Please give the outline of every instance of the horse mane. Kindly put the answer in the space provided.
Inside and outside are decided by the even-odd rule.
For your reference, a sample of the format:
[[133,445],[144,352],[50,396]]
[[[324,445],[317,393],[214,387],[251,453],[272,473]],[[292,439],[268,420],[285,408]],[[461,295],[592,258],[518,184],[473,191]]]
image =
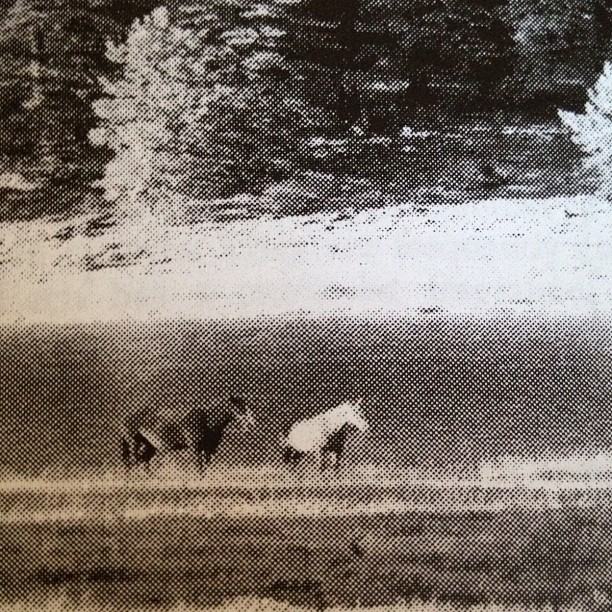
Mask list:
[[359,402],[346,401],[333,408],[328,410],[321,414],[335,414],[347,412],[357,412],[358,415],[360,409]]

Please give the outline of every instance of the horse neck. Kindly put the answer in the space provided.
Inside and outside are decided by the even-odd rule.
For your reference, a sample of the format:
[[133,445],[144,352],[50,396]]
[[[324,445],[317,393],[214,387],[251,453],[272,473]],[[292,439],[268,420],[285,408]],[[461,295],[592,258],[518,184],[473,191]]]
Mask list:
[[326,419],[328,427],[334,432],[337,432],[351,425],[351,422],[347,414],[347,410],[345,406],[340,406],[326,413]]
[[215,414],[211,420],[210,425],[211,429],[221,432],[225,430],[230,424],[234,417],[233,413],[229,411],[217,414]]

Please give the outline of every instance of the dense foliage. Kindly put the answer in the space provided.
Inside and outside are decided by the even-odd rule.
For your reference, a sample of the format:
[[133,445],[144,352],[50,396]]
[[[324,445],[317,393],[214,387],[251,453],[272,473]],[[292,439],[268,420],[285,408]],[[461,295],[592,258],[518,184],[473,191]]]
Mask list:
[[[83,203],[83,188],[102,178],[104,166],[118,152],[118,133],[109,134],[123,97],[135,95],[149,104],[133,127],[144,134],[143,121],[154,116],[173,133],[169,141],[163,141],[163,129],[154,135],[155,164],[162,164],[162,148],[190,175],[189,185],[177,186],[186,194],[207,197],[254,190],[309,163],[307,142],[313,135],[347,131],[395,133],[416,117],[431,122],[478,112],[554,116],[557,107],[579,109],[610,52],[612,9],[606,0],[355,0],[331,2],[325,0],[259,1],[211,0],[205,4],[178,0],[168,5],[172,31],[182,31],[185,39],[165,49],[163,43],[148,49],[140,59],[126,50],[133,23],[159,6],[155,0],[72,0],[69,4],[64,0],[17,0],[0,2],[0,191],[6,196],[0,205],[4,215],[18,209],[12,203],[27,191],[27,198],[62,208],[67,200]],[[148,65],[153,53],[167,55],[168,70],[181,73],[159,97],[136,94],[143,75],[156,76]],[[96,134],[94,147],[87,134],[97,127],[108,132]],[[187,106],[174,104],[177,98],[193,100]],[[109,40],[120,51],[107,53]],[[166,116],[158,114],[159,105],[166,107]],[[55,189],[53,199],[45,195],[47,189]],[[173,115],[181,107],[182,119]],[[200,113],[194,122],[191,112]]]
[[[94,145],[105,145],[116,153],[100,183],[110,201],[127,194],[131,199],[145,195],[152,202],[163,200],[165,194],[181,194],[191,197],[210,198],[255,188],[271,180],[287,175],[293,168],[300,140],[311,125],[316,124],[314,112],[298,94],[300,85],[291,74],[284,57],[274,49],[274,39],[281,36],[282,30],[262,27],[225,29],[218,33],[170,24],[168,9],[161,7],[132,26],[125,42],[119,45],[108,45],[107,58],[122,67],[120,79],[101,79],[104,97],[94,103],[94,110],[101,124],[89,134]],[[210,17],[209,13],[192,10],[188,17]],[[266,47],[256,48],[255,41],[267,35]]]
[[[106,41],[123,37],[126,29],[143,7],[132,1],[72,0],[68,11],[66,2],[58,0],[43,1],[17,0],[0,10],[0,145],[0,176],[18,177],[13,183],[18,189],[1,192],[0,212],[7,216],[32,214],[32,210],[60,210],[83,200],[83,187],[95,178],[107,156],[92,149],[87,140],[88,129],[95,123],[90,104],[100,94],[96,76],[112,69],[105,55]],[[34,202],[34,206],[22,209],[21,190],[26,190],[28,203]],[[5,187],[5,180],[0,182],[0,188]]]

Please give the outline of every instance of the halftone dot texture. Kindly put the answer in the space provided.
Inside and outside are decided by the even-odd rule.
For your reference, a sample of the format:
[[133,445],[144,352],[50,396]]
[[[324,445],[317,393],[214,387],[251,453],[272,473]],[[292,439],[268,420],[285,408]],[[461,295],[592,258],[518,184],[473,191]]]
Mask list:
[[[262,0],[258,2],[80,2],[72,6],[23,0],[0,10],[0,128],[0,610],[18,611],[355,610],[604,611],[612,605],[610,548],[612,488],[610,405],[612,218],[605,188],[607,72],[603,67],[612,34],[612,16],[605,2],[443,2]],[[366,433],[344,425],[361,424],[357,416],[316,417],[359,399]],[[585,115],[557,115],[557,108],[580,113],[600,73]]]

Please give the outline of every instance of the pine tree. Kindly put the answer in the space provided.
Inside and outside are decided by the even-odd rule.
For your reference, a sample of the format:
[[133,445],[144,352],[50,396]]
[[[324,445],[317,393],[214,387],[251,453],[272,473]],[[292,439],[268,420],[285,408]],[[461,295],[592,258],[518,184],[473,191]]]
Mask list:
[[572,139],[582,150],[585,155],[584,161],[585,167],[592,170],[599,176],[601,193],[608,198],[612,198],[612,62],[606,62],[602,73],[595,85],[588,92],[588,98],[583,115],[560,110],[559,115],[564,124],[570,129]]
[[104,190],[105,197],[111,201],[124,200],[129,205],[146,193],[154,197],[168,187],[168,178],[164,175],[171,160],[169,147],[172,139],[171,124],[179,120],[182,107],[193,108],[195,96],[179,73],[180,60],[191,42],[184,32],[169,26],[167,9],[161,8],[134,23],[124,43],[117,46],[109,42],[107,48],[107,59],[123,66],[123,76],[118,82],[102,78],[100,82],[104,96],[92,105],[102,125],[90,131],[91,144],[109,147],[116,154],[107,167],[105,175],[96,184]]
[[94,110],[101,124],[89,134],[92,144],[109,147],[115,154],[99,184],[108,200],[130,204],[145,200],[154,206],[195,198],[208,199],[257,189],[291,170],[302,132],[310,124],[309,109],[295,88],[296,78],[275,79],[276,74],[288,71],[285,59],[268,41],[262,49],[257,42],[272,30],[264,24],[213,32],[172,26],[167,8],[160,8],[134,24],[123,45],[108,45],[107,57],[123,69],[121,78],[101,81],[104,97],[94,103]]
[[36,185],[36,194],[28,193],[14,210],[19,210],[18,214],[40,214],[73,206],[81,206],[90,183],[98,174],[104,160],[86,141],[92,118],[91,101],[94,97],[97,86],[91,75],[103,73],[110,67],[104,57],[105,40],[119,37],[132,20],[125,10],[112,12],[93,6],[99,0],[73,0],[69,10],[62,0],[16,0],[10,7],[0,9],[0,49],[3,59],[0,68],[0,172],[24,176],[24,184]]

